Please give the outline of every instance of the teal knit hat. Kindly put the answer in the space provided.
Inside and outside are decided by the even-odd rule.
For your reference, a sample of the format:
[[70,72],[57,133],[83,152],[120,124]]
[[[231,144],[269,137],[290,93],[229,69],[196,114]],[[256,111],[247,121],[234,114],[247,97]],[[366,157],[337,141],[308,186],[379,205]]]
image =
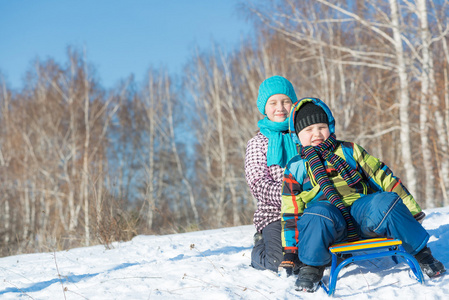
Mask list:
[[278,94],[282,94],[286,95],[291,99],[292,103],[296,103],[297,99],[294,89],[291,83],[285,78],[281,76],[276,75],[268,78],[261,83],[258,93],[257,106],[260,112],[264,115],[266,115],[265,111],[265,107],[268,100],[272,95]]

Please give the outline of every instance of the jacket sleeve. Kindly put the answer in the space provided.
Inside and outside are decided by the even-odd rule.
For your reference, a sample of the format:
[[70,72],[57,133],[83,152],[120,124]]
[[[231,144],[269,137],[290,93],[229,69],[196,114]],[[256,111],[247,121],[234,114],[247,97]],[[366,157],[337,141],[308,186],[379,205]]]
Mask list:
[[297,227],[297,222],[304,210],[306,205],[302,199],[301,194],[303,190],[302,186],[291,172],[287,164],[287,167],[284,172],[284,175],[282,189],[281,221],[282,231],[282,241],[283,251],[285,254],[290,253],[297,253],[297,246],[299,238],[299,233]]
[[257,199],[258,205],[279,207],[280,209],[281,203],[282,171],[281,166],[271,166],[274,167],[280,168],[279,178],[273,178],[271,174],[270,169],[267,165],[267,159],[266,154],[264,151],[264,145],[262,139],[256,137],[250,140],[247,145],[245,160],[245,172],[246,180],[253,196]]
[[400,179],[394,175],[391,169],[377,158],[368,154],[365,149],[354,143],[354,155],[356,160],[361,168],[361,170],[367,179],[370,186],[372,188],[379,191],[394,192],[400,197],[413,215],[415,215],[422,211],[420,207],[413,197],[402,183]]

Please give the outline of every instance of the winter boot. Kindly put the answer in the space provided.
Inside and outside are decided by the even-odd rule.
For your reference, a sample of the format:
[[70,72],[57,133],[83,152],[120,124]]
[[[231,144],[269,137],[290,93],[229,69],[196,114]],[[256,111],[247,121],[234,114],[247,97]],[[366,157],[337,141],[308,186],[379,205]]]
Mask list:
[[256,232],[253,237],[254,245],[259,241],[263,239],[262,233],[258,232]]
[[299,291],[307,292],[311,293],[315,292],[318,288],[321,280],[323,276],[323,274],[325,267],[320,265],[319,267],[315,266],[304,265],[300,268],[298,278],[295,283],[297,287],[296,290]]
[[428,275],[431,278],[440,275],[446,271],[444,265],[439,261],[434,258],[432,254],[430,248],[426,247],[424,248],[417,254],[415,256],[424,274]]

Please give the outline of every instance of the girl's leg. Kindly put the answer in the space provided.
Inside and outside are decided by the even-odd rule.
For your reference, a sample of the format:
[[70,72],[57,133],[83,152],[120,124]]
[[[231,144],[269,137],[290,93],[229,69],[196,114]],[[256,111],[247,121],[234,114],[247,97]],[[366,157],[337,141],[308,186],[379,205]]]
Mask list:
[[281,221],[277,221],[267,225],[262,231],[263,238],[255,244],[251,254],[251,264],[254,268],[262,270],[268,269],[277,272],[279,265],[283,259],[282,245],[281,238]]

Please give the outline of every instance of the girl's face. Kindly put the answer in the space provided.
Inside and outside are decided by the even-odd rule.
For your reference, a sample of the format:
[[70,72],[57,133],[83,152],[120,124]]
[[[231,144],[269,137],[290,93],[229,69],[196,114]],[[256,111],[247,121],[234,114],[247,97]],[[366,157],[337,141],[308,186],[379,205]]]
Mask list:
[[283,94],[275,94],[270,97],[267,101],[265,108],[265,112],[270,121],[277,122],[281,122],[285,121],[288,117],[290,110],[292,106],[292,102],[290,98]]
[[328,124],[324,123],[316,123],[318,124],[313,124],[303,129],[298,133],[298,137],[301,143],[301,145],[306,146],[316,146],[327,139],[330,135],[329,127]]

